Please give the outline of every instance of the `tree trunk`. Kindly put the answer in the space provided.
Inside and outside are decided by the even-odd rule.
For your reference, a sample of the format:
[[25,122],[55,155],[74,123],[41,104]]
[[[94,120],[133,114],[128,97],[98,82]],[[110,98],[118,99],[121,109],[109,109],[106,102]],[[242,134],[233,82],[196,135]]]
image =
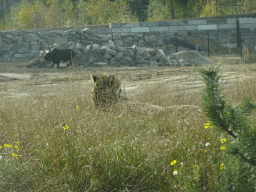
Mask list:
[[188,0],[182,0],[181,3],[182,3],[183,11],[183,18],[187,18],[187,6]]
[[173,3],[173,0],[171,0],[170,3],[170,8],[172,19],[175,19],[175,15]]

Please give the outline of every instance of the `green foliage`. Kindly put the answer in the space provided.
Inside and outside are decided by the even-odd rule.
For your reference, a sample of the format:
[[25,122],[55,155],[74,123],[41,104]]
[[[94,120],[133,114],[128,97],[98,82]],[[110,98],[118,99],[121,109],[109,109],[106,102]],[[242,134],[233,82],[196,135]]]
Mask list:
[[11,9],[10,16],[6,16],[5,19],[0,22],[1,29],[20,28],[26,29],[35,28],[46,28],[59,27],[80,25],[103,24],[119,22],[134,22],[138,21],[138,18],[132,14],[128,5],[124,0],[118,0],[114,2],[107,0],[92,1],[88,2],[80,1],[75,6],[71,0],[40,0],[30,1],[24,0],[20,3],[18,3]]
[[200,15],[202,17],[212,16],[216,16],[217,15],[216,12],[215,0],[213,1],[209,0],[211,1],[207,1],[206,5],[204,6]]
[[[239,158],[243,162],[242,166],[248,168],[244,170],[238,174],[249,174],[246,176],[254,178],[253,174],[256,164],[256,129],[254,124],[250,120],[250,114],[252,110],[256,108],[256,105],[250,102],[247,96],[244,97],[243,101],[235,105],[231,106],[228,105],[222,92],[224,86],[220,83],[221,79],[221,69],[220,65],[214,65],[206,69],[202,68],[199,71],[203,78],[203,80],[206,86],[204,89],[202,108],[204,113],[209,120],[210,123],[207,125],[209,128],[210,125],[216,128],[220,132],[228,135],[227,149],[225,150],[229,153]],[[224,150],[226,147],[224,146],[220,149]]]
[[147,16],[147,20],[150,21],[170,20],[173,19],[172,15],[172,11],[173,9],[175,19],[180,19],[184,18],[184,13],[189,18],[195,17],[199,17],[203,8],[204,4],[205,4],[203,0],[191,1],[181,3],[181,1],[173,0],[150,0],[148,7],[147,5],[148,9],[146,10]]
[[44,28],[59,27],[83,25],[87,25],[104,24],[122,22],[155,21],[177,19],[181,19],[185,16],[189,18],[204,16],[210,16],[231,14],[251,12],[256,10],[256,0],[250,0],[246,1],[236,0],[229,1],[225,0],[218,1],[218,13],[216,13],[216,1],[212,0],[204,1],[205,0],[189,1],[167,0],[145,0],[141,1],[129,0],[94,0],[90,1],[70,0],[36,0],[32,1],[24,0],[20,3],[17,3],[11,10],[10,15],[6,15],[0,22],[0,29],[9,29],[14,28],[18,29],[22,28],[26,29],[35,28]]
[[[201,17],[205,17],[227,15],[238,14],[243,13],[247,13],[252,12],[256,10],[256,1],[254,0],[243,1],[241,0],[217,0],[219,1],[213,0],[207,0],[207,1],[200,15]],[[216,1],[217,3],[217,8],[216,5]]]
[[147,21],[153,21],[168,20],[170,17],[169,9],[165,3],[161,0],[150,0],[147,11]]
[[[96,1],[84,2],[80,1],[77,5],[78,9],[81,14],[80,16],[79,14],[79,18],[81,18],[88,24],[93,24],[91,25],[99,24],[103,24],[119,22],[134,22],[139,21],[137,17],[132,15],[129,7],[127,3],[123,0],[118,0],[114,2],[112,2],[109,0],[98,0]],[[84,15],[86,19],[83,19]]]

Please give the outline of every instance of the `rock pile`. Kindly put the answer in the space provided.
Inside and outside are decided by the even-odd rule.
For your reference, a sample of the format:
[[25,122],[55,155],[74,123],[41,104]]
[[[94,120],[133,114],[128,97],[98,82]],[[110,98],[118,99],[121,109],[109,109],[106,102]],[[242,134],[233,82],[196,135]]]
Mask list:
[[202,55],[198,52],[193,50],[189,51],[181,51],[176,53],[172,53],[168,58],[171,62],[171,65],[178,66],[188,66],[204,64],[210,64],[210,62]]
[[[165,55],[164,50],[168,50],[174,53],[174,46],[171,45],[167,46],[160,41],[154,36],[146,37],[146,41],[148,45],[151,44],[153,46],[157,45],[162,47],[153,48],[143,47],[143,41],[139,38],[143,37],[137,34],[133,34],[128,36],[126,35],[114,34],[113,41],[108,36],[100,35],[95,33],[89,29],[83,29],[83,37],[81,37],[83,43],[75,43],[71,41],[69,43],[65,42],[61,42],[58,44],[53,44],[54,48],[59,47],[57,48],[63,50],[67,49],[71,49],[77,54],[74,58],[74,62],[76,66],[85,66],[89,67],[102,65],[117,66],[135,66],[139,67],[146,66],[166,66],[173,65],[177,66],[188,65],[195,65],[199,64],[208,63],[208,61],[201,55],[195,51],[191,53],[187,52],[172,54],[169,57]],[[47,51],[42,51],[37,58],[32,60],[29,64],[30,67],[36,65],[40,65],[40,61],[45,67],[45,65],[52,66],[42,59]],[[89,43],[95,42],[99,42],[91,45],[86,45],[84,38],[93,40]],[[185,58],[187,53],[189,55],[189,59]],[[179,50],[189,50],[184,48]],[[197,59],[198,56],[201,59]],[[195,63],[198,61],[200,63]]]
[[132,47],[110,46],[109,45],[101,46],[97,44],[92,45],[88,45],[84,50],[84,51],[77,55],[74,59],[76,65],[80,65],[91,66],[99,64],[103,64],[113,66],[157,66],[170,65],[170,62],[162,49],[158,49],[141,47],[134,45]]

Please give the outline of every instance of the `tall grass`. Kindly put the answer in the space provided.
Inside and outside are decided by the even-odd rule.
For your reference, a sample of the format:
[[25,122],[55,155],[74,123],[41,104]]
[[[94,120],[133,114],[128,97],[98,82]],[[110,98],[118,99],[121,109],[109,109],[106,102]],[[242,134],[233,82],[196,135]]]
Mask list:
[[246,63],[256,63],[256,45],[255,48],[255,53],[252,49],[252,51],[245,45],[243,45],[243,61]]
[[[255,181],[242,174],[241,170],[247,170],[245,165],[225,152],[221,147],[226,145],[220,140],[227,137],[212,131],[213,129],[204,125],[208,122],[202,113],[193,113],[186,115],[180,111],[176,111],[158,116],[150,117],[145,114],[134,113],[126,111],[119,113],[104,113],[94,109],[90,96],[84,94],[84,90],[70,93],[67,89],[63,94],[53,97],[43,97],[39,95],[25,100],[18,99],[0,100],[0,154],[2,158],[0,162],[0,185],[3,191],[238,191],[245,188],[249,183],[255,186]],[[190,93],[185,91],[175,92],[169,91],[165,86],[145,86],[139,100],[163,106],[188,104],[200,106],[201,91]],[[251,99],[255,101],[256,81],[252,80],[238,81],[225,87],[226,94],[229,102],[237,103],[242,97],[242,93],[248,93]]]

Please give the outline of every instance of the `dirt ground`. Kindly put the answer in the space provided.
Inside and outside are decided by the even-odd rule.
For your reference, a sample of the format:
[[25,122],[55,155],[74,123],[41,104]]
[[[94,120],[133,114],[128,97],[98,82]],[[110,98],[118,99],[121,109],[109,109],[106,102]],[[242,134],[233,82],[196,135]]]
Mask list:
[[[202,90],[203,83],[201,78],[196,69],[201,66],[175,67],[170,66],[166,67],[98,67],[84,68],[80,67],[75,69],[59,68],[60,69],[26,68],[24,66],[27,62],[0,62],[0,96],[1,100],[16,98],[20,98],[29,99],[29,97],[38,94],[43,97],[61,95],[67,90],[74,92],[83,89],[86,96],[90,97],[90,93],[93,85],[90,79],[90,74],[116,74],[121,80],[125,95],[136,98],[140,93],[144,85],[165,85],[166,89],[172,90],[176,92],[183,91],[192,92]],[[227,83],[231,83],[240,80],[256,77],[256,64],[243,64],[239,55],[231,57],[229,56],[218,56],[208,58],[213,64],[221,60],[224,65],[224,81]]]

